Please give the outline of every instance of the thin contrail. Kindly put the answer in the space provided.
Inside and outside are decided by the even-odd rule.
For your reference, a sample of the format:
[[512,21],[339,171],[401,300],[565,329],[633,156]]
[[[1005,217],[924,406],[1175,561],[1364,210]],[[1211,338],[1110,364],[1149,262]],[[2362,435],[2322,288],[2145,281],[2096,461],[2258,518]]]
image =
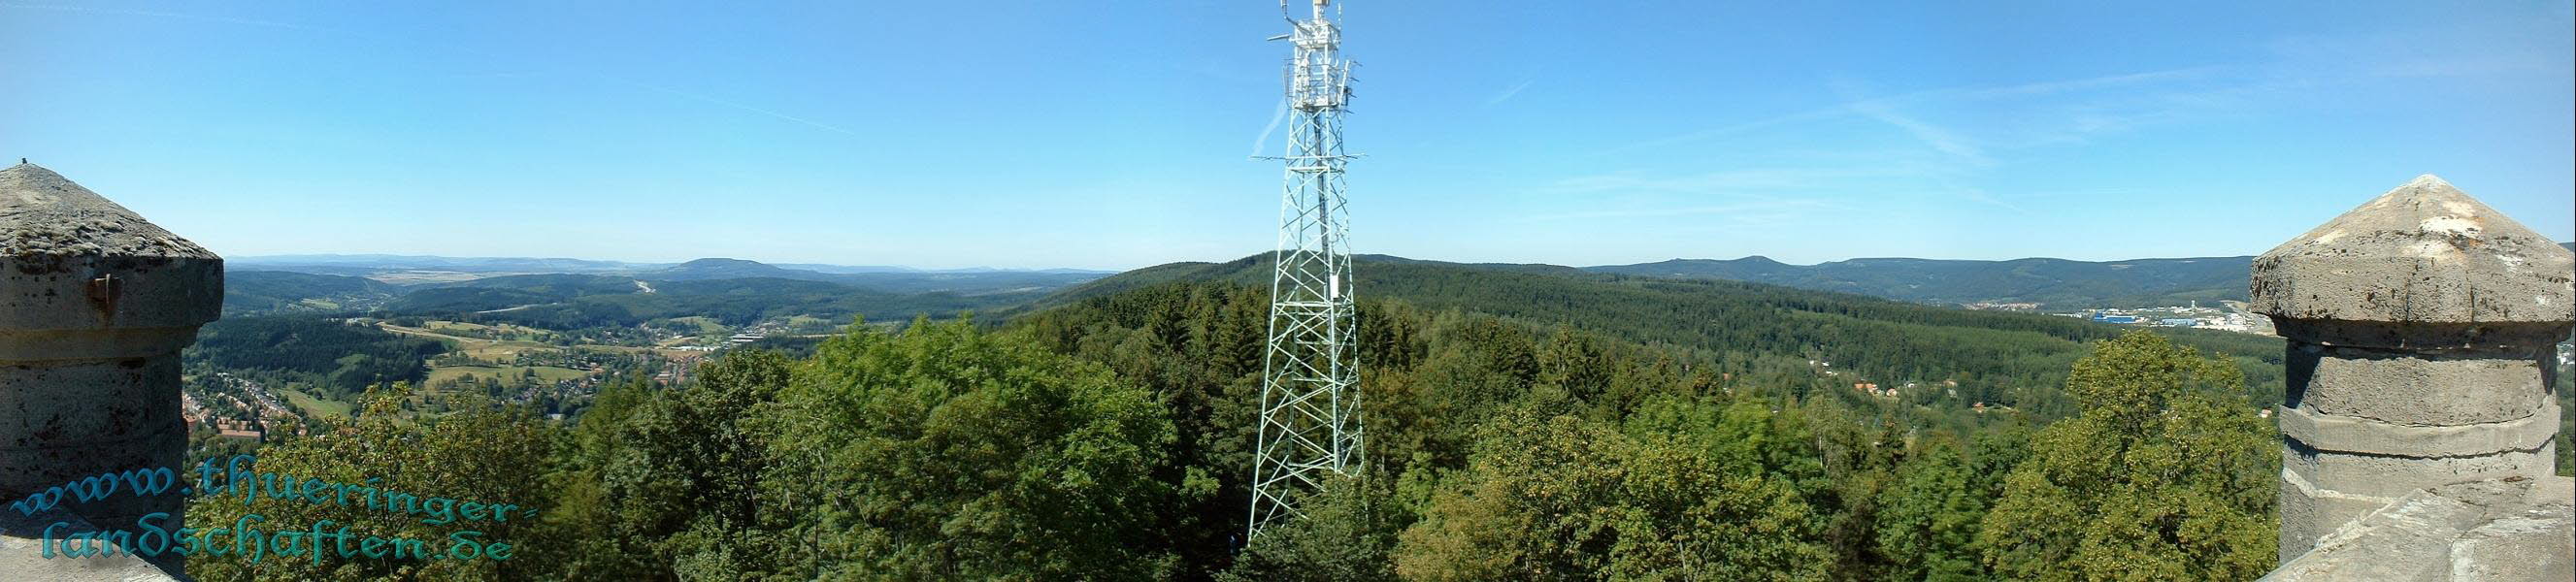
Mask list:
[[1265,144],[1275,130],[1283,121],[1288,111],[1288,103],[1284,97],[1279,101],[1272,118],[1252,143],[1252,150],[1251,157],[1259,157]]
[[1526,79],[1487,99],[1485,105],[1497,105],[1512,98],[1535,82],[1535,77]]
[[1885,97],[1860,100],[1817,109],[1623,145],[1595,152],[1591,155],[1615,155],[1638,149],[1659,147],[1771,126],[1841,117],[1865,112],[1860,108],[1925,99],[1952,98],[1981,99],[2049,94],[2068,91],[2097,89],[2140,83],[2197,77],[2229,68],[2221,65],[2204,65],[2174,69],[2110,75],[2087,78],[2036,82],[2004,86],[1935,88]]

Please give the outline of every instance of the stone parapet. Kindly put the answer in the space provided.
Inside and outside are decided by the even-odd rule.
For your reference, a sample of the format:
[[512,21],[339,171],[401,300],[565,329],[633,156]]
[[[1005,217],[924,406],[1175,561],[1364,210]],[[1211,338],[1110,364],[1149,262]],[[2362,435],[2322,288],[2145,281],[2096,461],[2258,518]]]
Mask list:
[[2571,506],[2571,497],[2576,497],[2576,481],[2563,476],[2534,480],[2480,481],[2412,491],[2321,537],[2314,549],[2298,555],[2260,580],[2266,582],[2372,581],[2377,582],[2465,582],[2562,581],[2576,578],[2576,506]]
[[[182,472],[188,437],[181,411],[179,351],[193,341],[197,327],[219,317],[223,289],[222,259],[49,170],[28,163],[0,169],[0,499],[14,500],[93,476],[159,466]],[[106,529],[132,529],[140,516],[161,511],[179,517],[185,509],[179,495],[117,495],[90,503],[64,501],[59,510]],[[175,554],[150,560],[173,575],[181,571]],[[0,571],[0,579],[35,579],[21,578]]]
[[75,532],[98,531],[97,527],[78,516],[57,508],[24,516],[15,511],[0,511],[0,577],[15,581],[175,582],[180,580],[160,567],[130,554],[90,556],[71,558],[61,553],[66,537]]
[[2337,546],[2341,561],[2387,561],[2339,566],[2337,571],[2372,579],[2419,579],[2414,553],[2448,556],[2453,537],[2472,528],[2433,518],[2483,515],[2443,509],[2459,503],[2450,497],[2423,498],[2422,492],[2476,483],[2526,483],[2553,478],[2559,415],[2549,358],[2576,318],[2576,259],[2567,251],[2429,174],[2394,189],[2256,258],[2250,278],[2253,311],[2271,316],[2286,342],[2286,397],[2277,417],[2283,436],[2279,553],[2285,564],[2336,543],[2339,529],[2366,519],[2381,520],[2369,544]]
[[2313,338],[2288,335],[2296,344],[2285,357],[2285,371],[2291,379],[2289,399],[2317,414],[2360,418],[2403,425],[2442,426],[2511,421],[2531,417],[2548,401],[2541,358],[2548,352],[2544,349],[2416,350],[2340,346],[2308,342]]
[[2280,407],[2278,425],[2284,437],[2299,443],[2317,443],[2336,451],[2355,454],[2427,458],[2481,456],[2500,451],[2537,451],[2551,446],[2558,427],[2560,409],[2553,402],[2542,408],[2540,413],[2509,421],[2453,426],[2432,426],[2397,424],[2361,418],[2315,414],[2301,408]]

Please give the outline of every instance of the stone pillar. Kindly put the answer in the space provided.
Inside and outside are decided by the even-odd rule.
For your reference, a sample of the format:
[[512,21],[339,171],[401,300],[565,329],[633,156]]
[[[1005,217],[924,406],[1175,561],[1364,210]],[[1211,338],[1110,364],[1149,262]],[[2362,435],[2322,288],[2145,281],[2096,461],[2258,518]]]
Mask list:
[[[169,467],[184,480],[193,480],[184,464],[188,437],[181,411],[179,351],[193,341],[197,327],[218,317],[223,285],[222,259],[45,168],[23,163],[0,171],[0,502],[13,501],[86,477],[138,468]],[[135,519],[152,512],[182,513],[181,495],[138,496],[120,492],[100,502],[76,503],[68,494],[60,507],[100,528],[139,531]],[[178,573],[175,555],[152,561]],[[0,512],[18,513],[0,503]]]
[[2277,420],[2283,435],[2284,462],[2279,497],[2281,559],[2286,562],[2313,548],[2321,537],[2416,490],[2455,483],[2546,478],[2555,473],[2553,444],[2561,414],[2554,402],[2554,346],[2568,335],[2576,301],[2570,252],[2430,175],[2424,175],[2271,250],[2254,261],[2251,276],[2252,310],[2272,317],[2287,344],[2287,395]]

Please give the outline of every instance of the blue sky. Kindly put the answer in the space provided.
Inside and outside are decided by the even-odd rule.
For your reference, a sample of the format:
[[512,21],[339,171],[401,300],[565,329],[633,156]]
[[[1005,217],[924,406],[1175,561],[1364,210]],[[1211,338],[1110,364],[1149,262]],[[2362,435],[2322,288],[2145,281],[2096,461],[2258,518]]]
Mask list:
[[[1264,130],[1279,109],[1280,13],[1268,2],[923,2],[755,7],[700,3],[281,3],[57,4],[0,0],[0,157],[30,157],[221,253],[235,256],[316,252],[571,257],[655,261],[724,256],[779,262],[1109,268],[1240,257],[1272,244],[1279,169],[1246,157],[1281,149]],[[2018,3],[1426,2],[1349,2],[1346,52],[1363,64],[1346,136],[1365,157],[1350,172],[1356,249],[1422,258],[1582,265],[1758,255],[1799,263],[1867,257],[2108,259],[2256,254],[2421,173],[2436,173],[2543,234],[2568,241],[2576,189],[2570,1],[2445,3]]]

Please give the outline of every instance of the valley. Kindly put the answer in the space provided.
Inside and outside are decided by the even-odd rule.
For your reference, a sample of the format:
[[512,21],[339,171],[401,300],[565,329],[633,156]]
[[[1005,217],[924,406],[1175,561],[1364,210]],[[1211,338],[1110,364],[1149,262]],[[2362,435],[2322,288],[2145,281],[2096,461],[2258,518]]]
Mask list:
[[[1122,474],[1141,463],[1157,482],[1198,483],[1196,491],[1130,482],[1111,490],[1155,499],[1157,530],[1100,534],[1147,544],[1178,559],[1165,573],[1182,579],[1264,572],[1266,558],[1226,553],[1243,486],[1271,266],[1267,252],[1224,262],[1167,263],[1120,273],[831,273],[742,261],[693,261],[651,272],[487,272],[482,277],[396,285],[416,271],[376,271],[372,276],[235,270],[245,298],[208,326],[185,358],[195,454],[205,456],[313,442],[314,431],[339,429],[377,409],[375,421],[431,427],[491,422],[491,410],[522,411],[575,444],[558,509],[580,524],[615,523],[621,512],[584,500],[637,493],[651,482],[601,472],[630,463],[615,452],[656,451],[706,462],[696,433],[788,428],[768,447],[843,446],[832,415],[896,415],[876,421],[933,430],[947,414],[984,419],[941,429],[1088,450],[1080,439],[1129,439],[1109,448]],[[1806,555],[1760,567],[1865,579],[1923,567],[1912,550],[1882,548],[1834,531],[1899,531],[1920,525],[1881,510],[2008,520],[2011,512],[1986,503],[1944,509],[1903,509],[1942,496],[2002,496],[2008,471],[2035,451],[2034,430],[2077,416],[2086,407],[2070,374],[2113,343],[2207,366],[2203,379],[2175,386],[2231,431],[2265,444],[2261,423],[2283,399],[2283,342],[2243,323],[2242,304],[2068,308],[2122,304],[2119,297],[2063,295],[2130,283],[2055,284],[2062,299],[1981,295],[1982,290],[1912,290],[1914,300],[1691,275],[1673,276],[1553,265],[1460,263],[1360,256],[1350,285],[1359,300],[1360,390],[1366,394],[1372,453],[1391,460],[1373,473],[1469,488],[1476,481],[1515,478],[1496,451],[1534,449],[1553,463],[1659,468],[1669,462],[1636,460],[1688,453],[1728,461],[1727,480],[1692,486],[1770,490],[1728,510],[1805,513],[1767,526],[1791,533],[1727,546],[1740,556]],[[1051,400],[1011,413],[965,396],[925,396],[896,389],[905,385],[967,391],[984,371],[1116,380],[1117,396],[1085,404]],[[1152,401],[1172,440],[1048,424],[1073,413]],[[1413,500],[1405,521],[1470,511],[1451,498]],[[1374,561],[1404,551],[1390,532],[1360,551]],[[871,481],[910,479],[898,456]],[[2149,326],[2164,319],[2203,319],[2222,325]],[[804,495],[856,495],[830,483]],[[652,508],[649,515],[692,515],[692,509]],[[1117,549],[1079,553],[1122,562]],[[1619,495],[1583,503],[1637,503]]]
[[[1222,263],[1174,263],[1114,274],[1073,271],[920,271],[894,267],[780,266],[730,258],[651,264],[561,259],[344,256],[250,257],[229,273],[225,320],[205,328],[209,346],[226,346],[232,328],[282,326],[317,330],[286,335],[297,340],[331,338],[297,351],[312,362],[226,356],[226,348],[191,350],[190,372],[260,380],[220,384],[244,399],[281,404],[199,414],[205,425],[291,425],[342,415],[368,386],[404,381],[424,389],[423,410],[435,410],[436,394],[467,393],[534,405],[546,415],[578,416],[603,382],[632,377],[667,385],[688,381],[696,365],[721,351],[747,346],[802,353],[858,321],[887,332],[918,318],[945,319],[969,314],[988,327],[1090,300],[1166,285],[1204,283],[1262,287],[1270,270],[1266,253]],[[2108,337],[2114,326],[2029,313],[1983,312],[1939,305],[1930,298],[1977,297],[1990,304],[2032,300],[1995,284],[1956,285],[1979,269],[1972,261],[1859,260],[1816,267],[1855,280],[1884,280],[1929,270],[1952,271],[1898,293],[1866,293],[1858,282],[1829,283],[1855,294],[1802,292],[1775,285],[1785,265],[1750,270],[1707,267],[1757,263],[1753,259],[1582,268],[1529,264],[1467,264],[1369,255],[1355,285],[1364,296],[1395,298],[1416,309],[1469,311],[1538,326],[1566,326],[1724,360],[1840,361],[1837,371],[1810,374],[1815,382],[1884,397],[1898,397],[1898,387],[1941,384],[1941,392],[1906,396],[1958,410],[2021,407],[2052,414],[2068,406],[2051,387],[2083,342]],[[2235,355],[2248,373],[2251,400],[2273,401],[2254,388],[2277,375],[2276,341],[2196,330],[2172,330],[2185,341]],[[2120,302],[2119,298],[2067,295],[2067,290],[2118,288],[2122,281],[2055,283],[2049,296],[2086,306]],[[372,345],[404,341],[413,351],[391,357],[329,342]],[[2077,279],[2119,269],[2057,266]],[[1996,366],[2025,355],[2047,354],[2026,367]],[[2203,261],[2144,262],[2150,272]],[[1872,264],[1897,269],[1854,277]],[[1888,301],[1863,295],[1896,295],[1923,301]]]

